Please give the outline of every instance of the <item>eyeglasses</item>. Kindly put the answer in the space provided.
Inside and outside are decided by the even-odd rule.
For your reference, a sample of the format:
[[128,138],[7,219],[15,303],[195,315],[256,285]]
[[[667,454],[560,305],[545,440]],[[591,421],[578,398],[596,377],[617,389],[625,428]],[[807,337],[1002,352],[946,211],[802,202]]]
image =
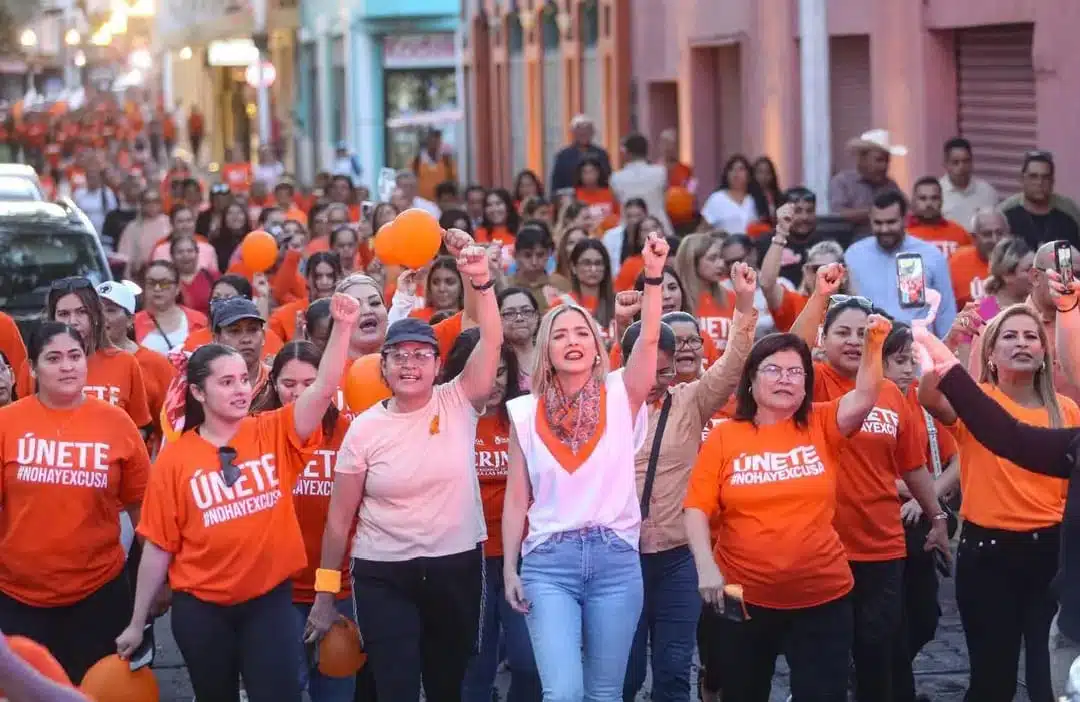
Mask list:
[[80,276],[71,276],[55,280],[50,285],[50,293],[70,293],[82,289],[93,288],[92,284],[87,278]]
[[417,349],[412,351],[404,350],[393,350],[384,352],[383,357],[388,359],[399,365],[403,365],[414,359],[420,363],[431,361],[439,354],[433,349]]
[[829,309],[839,305],[852,304],[867,312],[873,312],[874,308],[873,302],[869,299],[863,296],[839,294],[835,294],[830,297],[829,304]]
[[175,286],[178,282],[171,280],[153,280],[147,279],[144,281],[147,288],[153,290],[165,290]]
[[508,309],[500,313],[501,318],[505,321],[512,321],[518,318],[526,320],[534,318],[537,314],[536,310],[529,308],[525,308],[521,309]]
[[783,378],[796,382],[802,381],[805,376],[805,370],[801,367],[782,368],[776,365],[771,364],[758,368],[757,374],[772,382],[776,382]]
[[234,462],[237,456],[236,449],[229,447],[219,447],[218,452],[219,464],[226,486],[231,487],[240,479],[240,469]]
[[694,350],[700,350],[703,346],[703,341],[702,337],[696,335],[683,338],[676,337],[676,350],[683,348]]

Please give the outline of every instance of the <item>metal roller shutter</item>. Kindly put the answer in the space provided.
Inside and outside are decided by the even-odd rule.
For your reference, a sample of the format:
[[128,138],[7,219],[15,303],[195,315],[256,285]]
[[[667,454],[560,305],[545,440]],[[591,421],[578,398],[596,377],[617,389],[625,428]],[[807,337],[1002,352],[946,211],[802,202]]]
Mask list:
[[[515,175],[526,167],[526,121],[524,92],[525,76],[525,61],[523,53],[522,28],[515,18],[511,23],[509,34],[509,49],[508,72],[511,151],[511,174]],[[512,186],[512,181],[501,185],[506,188]]]
[[872,128],[871,95],[870,42],[867,35],[833,36],[829,46],[831,140],[832,160],[831,172],[835,173],[853,166],[855,161],[845,148],[849,140]]
[[986,179],[1000,192],[1007,193],[1017,190],[1018,175],[1024,153],[1036,147],[1036,120],[1035,79],[1033,65],[1033,25],[998,25],[956,31],[956,37],[959,134],[972,143],[975,174]]

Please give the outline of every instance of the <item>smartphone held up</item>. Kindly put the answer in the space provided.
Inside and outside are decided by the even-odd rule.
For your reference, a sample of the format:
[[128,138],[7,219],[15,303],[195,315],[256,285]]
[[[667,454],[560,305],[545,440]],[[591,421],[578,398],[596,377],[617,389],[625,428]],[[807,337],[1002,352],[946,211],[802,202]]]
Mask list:
[[902,253],[896,255],[897,280],[899,303],[902,308],[921,308],[927,304],[926,293],[925,271],[922,256],[917,253]]

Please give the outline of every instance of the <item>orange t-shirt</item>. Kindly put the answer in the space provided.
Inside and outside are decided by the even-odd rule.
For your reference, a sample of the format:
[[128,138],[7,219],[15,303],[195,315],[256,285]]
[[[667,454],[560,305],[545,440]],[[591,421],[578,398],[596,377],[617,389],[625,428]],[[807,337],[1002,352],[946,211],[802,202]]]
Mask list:
[[687,187],[693,176],[693,171],[691,167],[680,162],[668,163],[668,183],[669,187]]
[[[105,401],[126,411],[138,427],[146,427],[152,423],[145,386],[140,366],[134,355],[119,349],[109,347],[97,351],[87,359],[87,375],[84,395]],[[19,398],[34,394],[35,384],[31,375],[29,363],[24,363],[17,374],[16,387]]]
[[25,345],[18,327],[14,320],[5,313],[0,312],[0,350],[6,357],[14,374],[27,363],[27,353]]
[[907,228],[908,233],[939,248],[943,255],[948,259],[961,247],[969,246],[972,242],[971,235],[960,225],[949,220],[943,219],[933,224],[927,224],[911,223]]
[[714,427],[702,447],[690,476],[685,506],[719,518],[714,557],[727,582],[743,585],[745,602],[774,609],[798,609],[816,606],[842,597],[853,588],[853,579],[844,549],[833,523],[836,506],[836,448],[845,441],[836,420],[838,402],[814,404],[805,428],[796,427],[794,420],[758,427],[747,421],[726,421]]
[[477,228],[475,234],[475,242],[485,244],[500,241],[505,245],[513,245],[516,238],[515,233],[511,232],[505,225],[499,225],[489,232],[487,228],[481,227]]
[[600,230],[605,231],[619,225],[620,207],[612,191],[608,188],[588,188],[578,187],[575,192],[577,200],[589,206],[593,221],[598,223]]
[[[213,334],[209,328],[203,328],[189,334],[183,347],[184,352],[193,352],[202,346],[213,342]],[[280,351],[284,344],[280,336],[268,327],[265,330],[265,335],[263,347],[263,356],[265,360],[274,357]]]
[[247,192],[250,188],[253,177],[252,167],[250,163],[226,163],[221,168],[220,175],[221,181],[229,186],[231,191],[236,192]]
[[[332,435],[324,439],[304,468],[293,491],[294,508],[303,538],[308,563],[303,571],[293,576],[293,601],[310,605],[315,599],[315,572],[320,567],[321,549],[335,476],[337,453],[351,421],[340,413]],[[343,577],[341,590],[336,599],[344,599],[351,596],[351,578]],[[349,572],[350,556],[348,548],[341,569],[345,573]]]
[[[927,433],[921,415],[915,416],[896,384],[886,380],[860,431],[853,435],[838,449],[837,504],[834,525],[844,545],[849,560],[859,562],[876,562],[904,558],[906,554],[906,538],[900,514],[896,481],[903,474],[924,466],[926,462]],[[855,387],[855,381],[843,376],[827,363],[815,363],[814,401],[837,401]]]
[[711,337],[720,351],[725,349],[730,332],[730,327],[735,308],[735,294],[725,288],[720,288],[720,295],[724,301],[722,306],[708,291],[702,291],[697,301],[696,310],[699,321],[699,325],[703,334]]
[[172,555],[168,576],[171,588],[214,604],[229,605],[245,602],[270,591],[307,565],[305,545],[293,503],[293,491],[313,452],[323,441],[319,428],[304,442],[295,432],[292,404],[278,410],[243,419],[229,446],[238,452],[234,464],[240,468],[240,478],[231,488],[224,483],[217,449],[195,430],[184,432],[176,442],[167,443],[155,462],[148,485],[137,533]]
[[[934,423],[939,460],[943,469],[951,459],[957,455],[958,449],[956,442],[952,435],[939,420],[931,418]],[[923,422],[923,426],[926,426],[925,412],[918,399],[918,383],[914,382],[909,388],[904,398],[908,403],[915,417]],[[929,434],[927,431],[926,458],[927,469],[933,470],[931,449],[929,443]]]
[[273,332],[277,337],[286,342],[294,340],[297,335],[297,315],[305,313],[309,305],[308,299],[300,299],[280,306],[271,313],[267,326],[268,331]]
[[614,282],[615,293],[633,290],[638,276],[644,269],[643,257],[639,254],[635,254],[628,257],[621,265],[618,273]]
[[49,409],[33,394],[0,409],[0,592],[18,601],[36,607],[68,606],[84,599],[121,574],[126,557],[120,543],[119,513],[124,506],[140,504],[151,468],[146,448],[136,426],[123,410],[95,398],[86,398],[78,407],[68,410]]
[[176,369],[166,356],[145,347],[140,347],[134,354],[142,373],[148,404],[153,424],[158,425],[167,390],[176,374]]
[[444,362],[457,338],[463,330],[464,312],[462,311],[433,326],[433,327],[439,346],[440,357]]
[[962,309],[964,305],[979,299],[985,296],[984,286],[989,276],[989,262],[981,259],[975,246],[966,246],[957,250],[949,260],[950,279],[953,285],[957,308]]
[[780,305],[775,308],[770,308],[770,313],[777,330],[781,332],[788,332],[791,328],[807,304],[810,297],[783,287],[783,295]]
[[[1064,479],[1033,473],[994,455],[972,436],[960,419],[947,428],[957,441],[960,455],[960,481],[962,496],[961,517],[983,527],[1011,531],[1030,531],[1054,526],[1062,522],[1068,481]],[[1003,392],[989,383],[980,383],[981,389],[1020,422],[1043,427],[1049,426],[1049,416],[1045,409],[1024,407],[1013,401]],[[1056,397],[1061,408],[1063,426],[1080,426],[1080,411],[1074,401],[1059,393]]]
[[484,546],[485,557],[495,557],[504,555],[501,527],[501,522],[506,489],[510,427],[506,418],[500,415],[484,415],[478,420],[475,442],[475,464],[478,475],[484,516],[487,527],[488,538]]

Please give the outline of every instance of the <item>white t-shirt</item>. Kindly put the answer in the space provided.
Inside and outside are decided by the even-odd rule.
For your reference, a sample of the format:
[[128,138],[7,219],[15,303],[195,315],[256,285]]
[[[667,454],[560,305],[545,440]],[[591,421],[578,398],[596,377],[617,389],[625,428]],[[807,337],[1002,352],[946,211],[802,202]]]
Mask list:
[[90,191],[85,188],[77,188],[72,195],[72,201],[85,213],[92,223],[96,231],[100,236],[105,218],[108,212],[118,207],[117,197],[105,186],[101,186],[98,190]]
[[641,514],[636,482],[635,455],[644,445],[648,428],[647,408],[643,403],[635,420],[630,414],[628,398],[621,369],[607,375],[605,430],[589,457],[573,473],[563,469],[536,432],[537,397],[531,394],[516,398],[506,404],[526,462],[533,500],[528,512],[528,534],[522,545],[522,556],[555,534],[592,527],[607,527],[636,549],[639,545]]
[[359,510],[359,522],[351,553],[357,559],[398,562],[421,557],[437,557],[469,551],[487,538],[474,452],[478,414],[466,396],[459,380],[434,387],[432,398],[423,408],[407,413],[390,413],[381,401],[354,419],[340,447],[335,471],[345,474],[364,474],[364,488]]
[[181,315],[182,322],[180,328],[169,332],[167,337],[156,327],[143,338],[141,342],[142,346],[167,356],[171,352],[182,348],[189,334],[189,327],[187,315]]
[[711,194],[702,208],[701,215],[711,226],[722,229],[730,234],[745,234],[750,223],[757,221],[760,217],[753,198],[749,195],[745,195],[741,203],[736,203],[725,190],[718,190]]

